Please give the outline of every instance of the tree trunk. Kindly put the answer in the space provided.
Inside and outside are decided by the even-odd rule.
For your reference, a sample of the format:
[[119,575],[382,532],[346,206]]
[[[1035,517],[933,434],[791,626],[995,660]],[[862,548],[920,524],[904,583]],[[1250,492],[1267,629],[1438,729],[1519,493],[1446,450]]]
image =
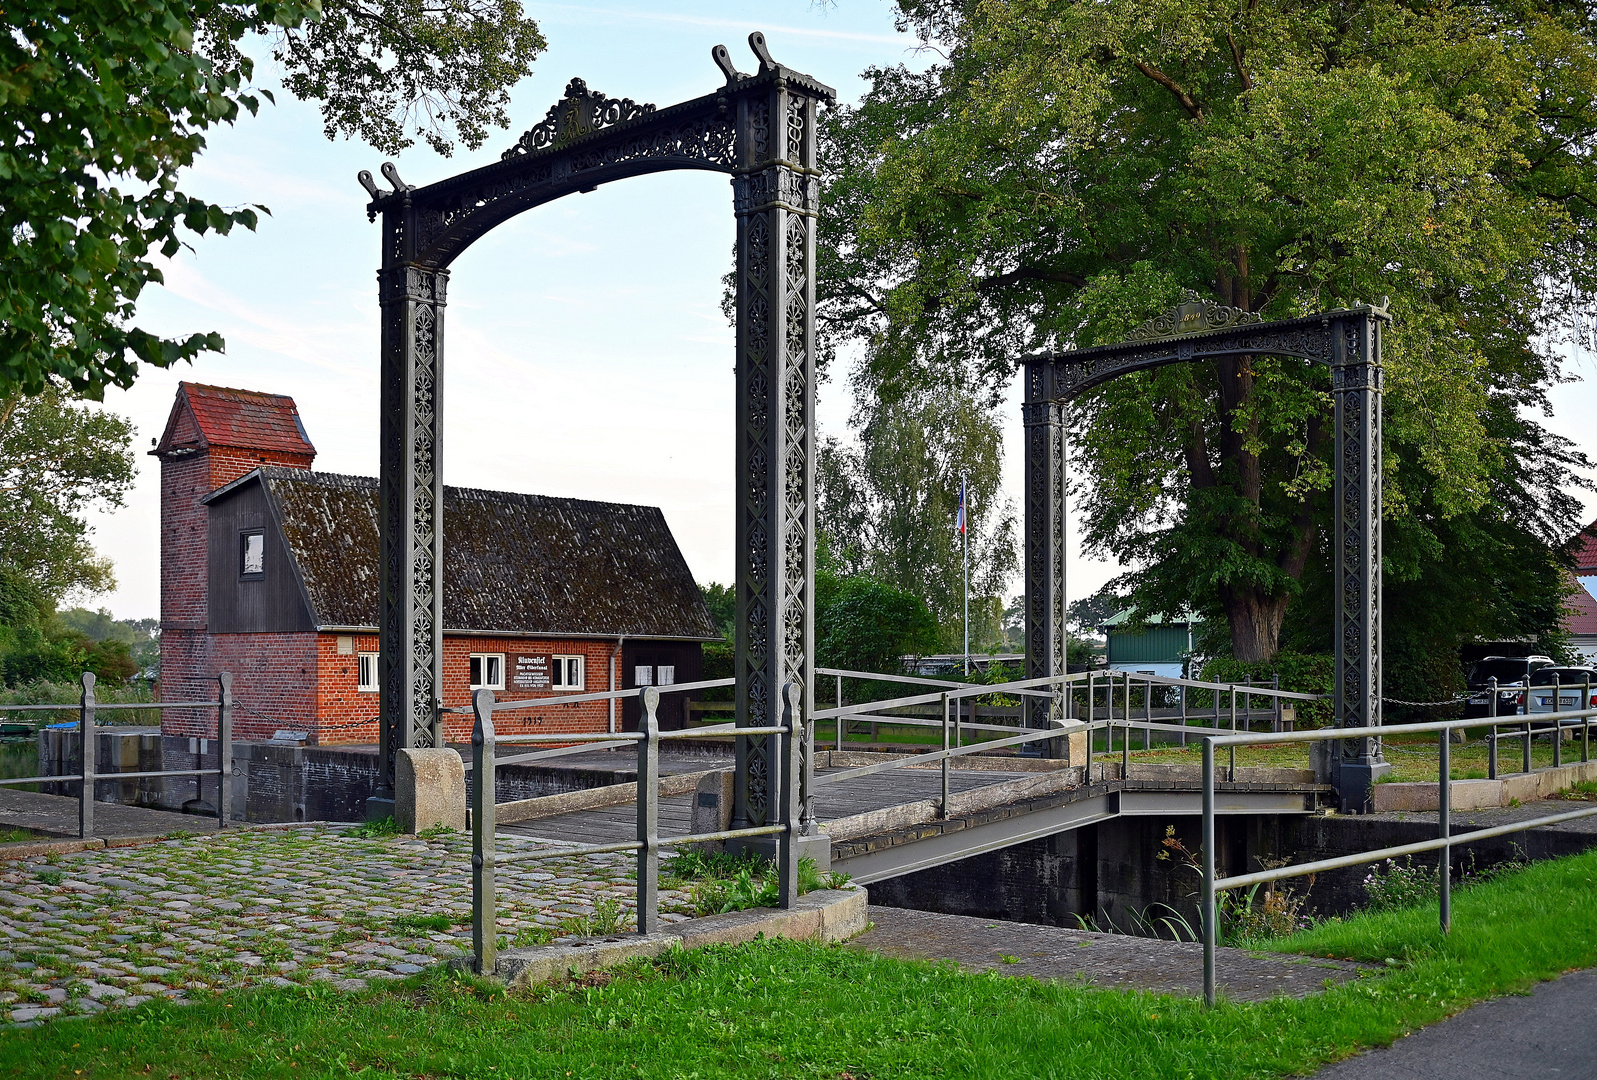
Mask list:
[[1289,601],[1288,595],[1268,595],[1256,588],[1234,588],[1221,587],[1220,598],[1230,629],[1233,654],[1239,661],[1265,663],[1273,660],[1279,648],[1280,633]]

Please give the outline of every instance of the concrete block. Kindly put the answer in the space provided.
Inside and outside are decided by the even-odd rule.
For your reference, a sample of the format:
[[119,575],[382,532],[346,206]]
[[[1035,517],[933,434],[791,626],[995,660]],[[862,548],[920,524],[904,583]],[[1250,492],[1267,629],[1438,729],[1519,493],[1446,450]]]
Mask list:
[[466,794],[464,764],[457,751],[448,748],[438,749],[401,748],[395,756],[395,819],[403,833],[415,833],[440,825],[462,832],[466,830]]
[[[693,834],[727,831],[730,827],[733,797],[733,770],[716,770],[702,775],[696,785],[692,810],[690,830]],[[720,841],[708,845],[718,849],[724,845]]]
[[[498,954],[495,974],[511,986],[526,986],[571,974],[612,966],[637,957],[657,957],[673,947],[695,948],[707,945],[744,943],[759,937],[830,941],[846,940],[866,930],[868,923],[868,893],[859,886],[849,885],[839,890],[820,890],[800,897],[794,909],[759,908],[689,920],[649,935],[624,934],[602,940],[503,951]],[[464,968],[470,964],[469,958],[454,962],[453,966]]]

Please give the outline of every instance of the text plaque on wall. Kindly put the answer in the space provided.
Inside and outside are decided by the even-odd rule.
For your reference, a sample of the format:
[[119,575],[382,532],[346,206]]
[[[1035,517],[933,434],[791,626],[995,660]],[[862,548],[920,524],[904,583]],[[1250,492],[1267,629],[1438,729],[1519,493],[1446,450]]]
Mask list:
[[547,689],[551,686],[550,669],[550,656],[546,654],[515,654],[513,660],[509,688],[513,690],[534,690]]

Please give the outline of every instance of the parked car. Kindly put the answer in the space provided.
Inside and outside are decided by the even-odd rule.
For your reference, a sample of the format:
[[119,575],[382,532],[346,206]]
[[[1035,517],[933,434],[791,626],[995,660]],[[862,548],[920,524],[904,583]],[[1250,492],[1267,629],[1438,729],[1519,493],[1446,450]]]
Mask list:
[[[1468,674],[1466,681],[1469,697],[1465,700],[1464,718],[1519,714],[1524,707],[1524,691],[1531,676],[1541,669],[1555,667],[1556,663],[1548,656],[1534,655],[1519,657],[1489,656],[1475,663]],[[1498,699],[1494,710],[1489,687],[1494,678],[1498,689]]]
[[[1541,667],[1530,676],[1525,711],[1530,714],[1572,710],[1584,708],[1597,708],[1597,668],[1572,666]],[[1557,698],[1556,707],[1553,699],[1556,693]]]

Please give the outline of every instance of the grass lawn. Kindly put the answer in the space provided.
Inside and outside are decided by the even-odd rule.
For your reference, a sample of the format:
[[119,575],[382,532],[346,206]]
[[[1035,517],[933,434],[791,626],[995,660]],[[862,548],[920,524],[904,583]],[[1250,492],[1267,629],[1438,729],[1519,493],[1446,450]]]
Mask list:
[[508,993],[436,972],[355,996],[299,987],[236,993],[181,1007],[154,1001],[139,1009],[0,1034],[0,1076],[69,1078],[334,1077],[612,1078],[807,1077],[853,1080],[896,1077],[1224,1078],[1288,1076],[1401,1035],[1488,996],[1517,991],[1570,969],[1597,965],[1596,852],[1538,864],[1455,894],[1455,933],[1444,941],[1436,929],[1435,905],[1333,922],[1275,944],[1284,950],[1374,961],[1382,972],[1307,999],[1202,1008],[1198,1001],[960,972],[949,966],[887,959],[846,948],[772,941],[684,953],[528,993]]
[[[1393,766],[1389,782],[1427,781],[1434,783],[1437,778],[1437,742],[1435,737],[1407,738],[1385,738],[1384,755]],[[1237,749],[1238,767],[1259,766],[1309,768],[1308,743],[1286,743]],[[1479,733],[1470,728],[1470,743],[1451,747],[1451,776],[1456,780],[1487,778],[1488,750]],[[1158,745],[1151,751],[1141,750],[1142,734],[1134,733],[1131,757],[1134,762],[1201,764],[1201,738],[1194,736],[1188,747]],[[1499,748],[1499,776],[1507,776],[1520,772],[1523,762],[1520,742],[1501,741]],[[1550,739],[1535,739],[1532,751],[1532,768],[1541,768],[1553,765],[1553,746]],[[1563,744],[1561,758],[1563,765],[1580,762],[1581,742],[1577,739]],[[1222,748],[1216,752],[1217,763],[1223,767],[1228,759]],[[1120,735],[1117,731],[1116,753],[1110,760],[1118,760]],[[1096,748],[1102,750],[1101,737]]]

